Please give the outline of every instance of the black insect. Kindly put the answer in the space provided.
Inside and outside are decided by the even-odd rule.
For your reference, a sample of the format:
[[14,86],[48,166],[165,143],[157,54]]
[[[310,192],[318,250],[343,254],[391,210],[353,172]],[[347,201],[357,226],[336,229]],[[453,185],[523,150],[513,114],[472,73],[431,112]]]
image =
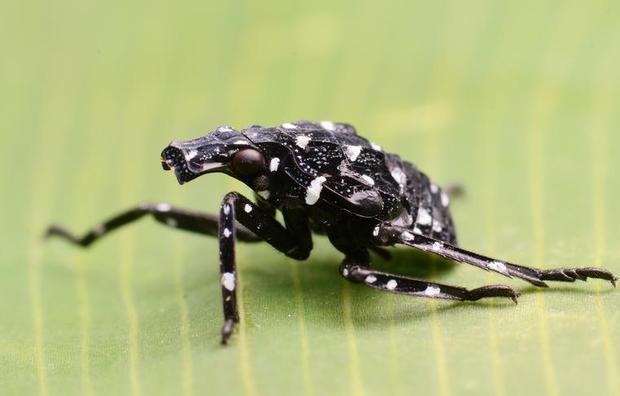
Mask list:
[[[547,287],[544,281],[572,282],[592,278],[608,280],[615,286],[616,277],[608,271],[598,268],[585,268],[540,270],[491,258],[459,248],[449,208],[449,195],[410,163],[359,136],[351,125],[341,123],[300,121],[271,128],[252,126],[239,132],[225,125],[205,136],[191,141],[173,141],[161,154],[163,169],[174,171],[180,185],[207,173],[222,172],[242,181],[256,193],[256,203],[236,192],[229,193],[224,197],[219,216],[175,208],[166,203],[140,205],[106,221],[80,238],[58,225],[50,227],[46,235],[60,237],[85,248],[108,233],[149,213],[158,221],[169,226],[219,238],[221,282],[225,323],[222,330],[222,343],[226,343],[239,319],[236,298],[235,240],[246,242],[266,241],[279,251],[296,260],[307,260],[312,248],[312,233],[326,235],[334,246],[346,255],[339,271],[347,280],[385,291],[416,296],[461,301],[474,301],[489,297],[509,298],[516,302],[519,294],[506,285],[491,285],[472,290],[371,270],[369,250],[385,256],[384,247],[401,244],[507,276],[522,279],[536,286]],[[283,214],[284,225],[280,224],[274,216],[277,209]]]

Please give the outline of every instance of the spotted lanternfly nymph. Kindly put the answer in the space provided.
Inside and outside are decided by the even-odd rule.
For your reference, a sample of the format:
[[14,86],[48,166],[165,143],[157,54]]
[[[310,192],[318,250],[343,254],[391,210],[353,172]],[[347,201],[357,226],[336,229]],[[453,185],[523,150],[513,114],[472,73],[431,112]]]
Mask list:
[[[506,285],[490,285],[471,290],[372,270],[369,250],[386,257],[384,247],[403,245],[504,275],[524,280],[536,286],[547,287],[545,281],[572,282],[589,278],[605,279],[615,285],[616,278],[609,271],[599,268],[564,268],[544,270],[513,264],[459,248],[449,208],[449,195],[410,163],[359,136],[351,125],[339,123],[299,121],[272,128],[253,126],[238,132],[227,126],[222,126],[205,136],[191,141],[174,141],[162,151],[161,160],[164,169],[173,170],[180,185],[208,173],[223,172],[243,182],[255,192],[255,202],[234,191],[224,197],[219,216],[176,208],[167,203],[139,205],[104,222],[79,238],[61,226],[51,226],[46,235],[60,237],[85,248],[104,235],[148,214],[164,225],[219,238],[221,282],[225,323],[222,330],[222,342],[226,343],[239,319],[236,298],[235,241],[250,242],[264,241],[289,257],[299,260],[307,259],[312,249],[312,233],[327,236],[333,245],[345,255],[339,272],[347,280],[380,290],[416,296],[461,301],[474,301],[490,297],[509,298],[516,302],[519,293]],[[283,226],[275,218],[276,209],[283,213]]]

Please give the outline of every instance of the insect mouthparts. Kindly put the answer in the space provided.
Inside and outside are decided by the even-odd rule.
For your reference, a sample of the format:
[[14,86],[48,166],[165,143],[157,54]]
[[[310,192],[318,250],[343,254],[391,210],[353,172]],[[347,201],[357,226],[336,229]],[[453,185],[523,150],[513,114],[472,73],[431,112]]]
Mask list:
[[161,157],[160,160],[163,170],[167,171],[171,170],[171,168],[163,157]]

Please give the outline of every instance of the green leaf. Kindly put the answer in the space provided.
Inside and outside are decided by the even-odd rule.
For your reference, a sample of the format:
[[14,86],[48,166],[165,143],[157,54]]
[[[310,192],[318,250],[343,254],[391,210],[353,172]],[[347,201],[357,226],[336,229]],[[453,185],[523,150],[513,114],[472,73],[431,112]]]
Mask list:
[[221,314],[216,241],[168,230],[147,219],[82,252],[54,240],[44,244],[40,235],[50,222],[61,222],[79,230],[140,201],[165,201],[214,213],[226,191],[248,189],[222,176],[209,176],[181,188],[159,165],[159,152],[171,139],[196,137],[223,123],[240,128],[253,123],[272,125],[296,119],[329,119],[354,123],[361,134],[412,161],[441,184],[457,182],[465,186],[466,196],[452,204],[462,246],[502,258],[539,267],[598,265],[620,273],[619,149],[620,37],[616,2],[374,1],[350,2],[81,2],[62,0],[50,4],[28,0],[0,5],[0,43],[4,51],[0,64],[0,183],[1,187],[0,280],[0,384],[3,394],[76,395],[128,394],[135,395],[354,395],[619,394],[620,293],[597,281],[541,290],[467,266],[437,262],[421,254],[399,249],[394,263],[377,262],[379,268],[469,287],[505,282],[523,293],[518,306],[498,301],[470,304],[436,302],[381,293],[343,281],[337,271],[342,256],[320,237],[310,261],[292,262],[266,246],[239,246],[241,323],[228,348],[218,345]]

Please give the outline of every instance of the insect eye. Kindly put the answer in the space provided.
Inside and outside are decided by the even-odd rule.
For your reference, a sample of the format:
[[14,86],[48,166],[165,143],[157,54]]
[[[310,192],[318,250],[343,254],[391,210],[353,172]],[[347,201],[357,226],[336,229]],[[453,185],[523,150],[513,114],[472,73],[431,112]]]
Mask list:
[[264,158],[263,154],[256,150],[252,149],[245,149],[238,152],[233,156],[231,164],[232,164],[232,169],[237,173],[244,176],[250,176],[254,175],[258,173],[262,170],[264,162]]

